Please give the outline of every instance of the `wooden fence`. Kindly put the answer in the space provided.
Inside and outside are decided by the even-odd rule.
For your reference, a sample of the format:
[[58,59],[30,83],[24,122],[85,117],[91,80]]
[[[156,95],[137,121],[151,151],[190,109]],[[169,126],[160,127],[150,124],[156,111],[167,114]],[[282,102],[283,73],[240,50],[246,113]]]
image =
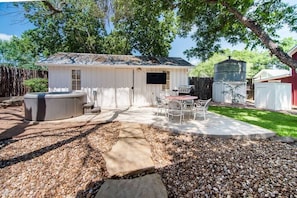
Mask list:
[[[197,95],[199,99],[205,99],[212,98],[212,90],[213,78],[205,78],[193,77],[189,79],[190,85],[195,85],[195,89],[194,94],[196,97]],[[252,79],[247,79],[247,99],[253,99],[254,95],[254,88],[252,83]]]
[[48,71],[42,70],[30,70],[13,67],[10,67],[0,66],[0,97],[21,96],[25,94],[27,90],[23,84],[24,80],[30,79],[33,78],[48,78]]
[[213,78],[203,78],[194,77],[190,78],[190,85],[194,85],[195,87],[194,95],[197,96],[198,96],[199,99],[207,99],[212,98],[212,90]]

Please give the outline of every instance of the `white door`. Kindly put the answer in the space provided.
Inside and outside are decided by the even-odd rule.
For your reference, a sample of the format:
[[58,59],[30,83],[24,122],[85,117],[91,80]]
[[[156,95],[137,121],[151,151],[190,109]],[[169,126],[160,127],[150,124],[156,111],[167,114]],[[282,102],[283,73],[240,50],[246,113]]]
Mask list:
[[115,83],[116,81],[115,92],[115,103],[117,108],[128,107],[132,105],[133,97],[133,70],[131,69],[116,69],[116,73],[115,78],[116,76]]

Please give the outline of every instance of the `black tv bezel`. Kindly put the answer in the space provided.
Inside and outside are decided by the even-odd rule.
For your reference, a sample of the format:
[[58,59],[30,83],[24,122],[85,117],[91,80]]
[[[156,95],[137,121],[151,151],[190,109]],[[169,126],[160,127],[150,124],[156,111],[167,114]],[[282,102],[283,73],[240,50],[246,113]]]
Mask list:
[[[166,84],[166,73],[162,72],[147,72],[146,75],[146,83],[149,84]],[[156,77],[153,77],[154,76]]]

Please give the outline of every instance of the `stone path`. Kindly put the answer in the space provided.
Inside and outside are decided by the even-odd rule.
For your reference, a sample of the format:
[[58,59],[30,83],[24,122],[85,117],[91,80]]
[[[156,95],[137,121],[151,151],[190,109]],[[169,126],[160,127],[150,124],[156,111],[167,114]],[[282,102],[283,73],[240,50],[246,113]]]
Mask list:
[[[151,158],[151,149],[149,144],[144,137],[140,124],[132,123],[127,124],[122,128],[119,135],[119,139],[109,152],[103,154],[106,164],[107,170],[110,176],[122,176],[131,173],[139,172],[150,169],[154,169],[154,164]],[[112,198],[121,197],[161,197],[159,198],[167,197],[167,192],[165,187],[161,180],[160,175],[156,174],[145,175],[145,176],[132,179],[110,179],[105,182],[100,189],[96,196],[97,198],[102,197],[114,197]]]
[[109,180],[104,183],[97,194],[95,198],[130,198],[167,198],[167,193],[166,189],[161,180],[161,179],[160,175],[156,174],[152,174],[150,175],[145,175],[145,176],[133,179],[113,180]]

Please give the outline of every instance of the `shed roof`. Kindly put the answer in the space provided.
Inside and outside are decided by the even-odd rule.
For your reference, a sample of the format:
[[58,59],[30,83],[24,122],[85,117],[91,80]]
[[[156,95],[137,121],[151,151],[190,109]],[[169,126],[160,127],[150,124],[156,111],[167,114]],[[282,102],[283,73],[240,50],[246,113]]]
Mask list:
[[262,81],[277,79],[278,79],[290,76],[291,74],[292,73],[288,70],[280,69],[262,69],[261,71],[256,74],[253,78],[255,82]]
[[290,51],[289,49],[288,55],[292,57],[296,52],[297,54],[297,45],[295,45]]
[[172,57],[152,57],[144,56],[122,55],[117,55],[99,54],[77,53],[65,53],[61,52],[53,55],[44,60],[39,61],[37,64],[49,66],[58,66],[62,65],[67,66],[67,65],[72,66],[86,66],[84,65],[91,66],[139,66],[137,67],[144,66],[175,66],[190,67],[194,66],[182,58]]

